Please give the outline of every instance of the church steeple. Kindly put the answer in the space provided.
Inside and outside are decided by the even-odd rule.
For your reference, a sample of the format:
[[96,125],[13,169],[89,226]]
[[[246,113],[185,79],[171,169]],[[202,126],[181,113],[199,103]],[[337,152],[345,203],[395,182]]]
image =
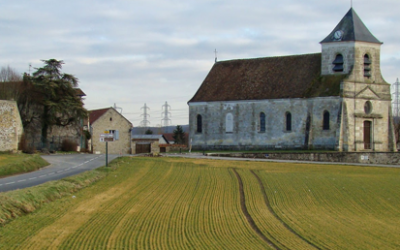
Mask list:
[[383,44],[379,40],[372,35],[372,34],[364,24],[353,8],[352,7],[333,30],[321,43],[339,42],[346,41],[358,41],[365,42],[376,43]]
[[354,10],[355,9],[351,8],[326,38],[320,42],[322,49],[321,74],[326,75],[350,74],[348,78],[360,82],[379,83],[384,82],[380,70],[380,48],[382,44],[368,29]]

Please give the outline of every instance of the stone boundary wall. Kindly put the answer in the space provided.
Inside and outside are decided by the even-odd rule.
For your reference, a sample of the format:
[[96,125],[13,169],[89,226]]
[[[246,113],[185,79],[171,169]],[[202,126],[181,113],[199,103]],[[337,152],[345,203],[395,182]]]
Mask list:
[[328,162],[353,163],[373,164],[396,165],[400,165],[400,152],[332,152],[330,153],[207,153],[208,156],[230,157],[247,158],[269,159],[278,160],[290,160],[305,161]]
[[[185,150],[189,150],[189,149],[188,145],[182,144],[159,144],[160,149],[161,148],[165,148],[165,151],[163,152],[180,151]],[[161,153],[161,150],[160,151]]]
[[22,135],[23,131],[22,123],[17,105],[15,101],[0,100],[0,151],[14,151],[18,150],[18,145]]

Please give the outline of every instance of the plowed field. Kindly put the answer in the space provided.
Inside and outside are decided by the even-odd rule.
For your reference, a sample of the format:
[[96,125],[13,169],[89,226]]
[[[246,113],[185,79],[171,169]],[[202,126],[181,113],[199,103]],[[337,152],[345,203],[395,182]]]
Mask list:
[[386,168],[245,162],[165,158],[122,158],[113,162],[114,171],[101,181],[69,197],[47,204],[35,213],[19,218],[0,228],[0,249],[297,249],[400,249],[400,169]]

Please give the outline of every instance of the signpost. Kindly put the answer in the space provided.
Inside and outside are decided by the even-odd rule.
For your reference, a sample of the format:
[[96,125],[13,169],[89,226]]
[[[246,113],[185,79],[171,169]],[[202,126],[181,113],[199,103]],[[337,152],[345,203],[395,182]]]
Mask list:
[[108,167],[108,142],[110,142],[114,141],[114,134],[110,133],[108,132],[110,131],[104,131],[104,134],[100,134],[100,142],[106,142],[105,149],[106,153],[105,151],[106,161],[106,167]]

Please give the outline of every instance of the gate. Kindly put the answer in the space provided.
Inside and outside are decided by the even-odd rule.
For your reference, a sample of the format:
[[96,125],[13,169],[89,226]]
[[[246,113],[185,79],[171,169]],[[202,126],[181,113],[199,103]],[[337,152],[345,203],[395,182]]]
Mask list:
[[136,147],[136,152],[135,152],[136,154],[145,153],[150,153],[151,151],[151,145],[150,143],[146,144],[138,144],[137,142]]

